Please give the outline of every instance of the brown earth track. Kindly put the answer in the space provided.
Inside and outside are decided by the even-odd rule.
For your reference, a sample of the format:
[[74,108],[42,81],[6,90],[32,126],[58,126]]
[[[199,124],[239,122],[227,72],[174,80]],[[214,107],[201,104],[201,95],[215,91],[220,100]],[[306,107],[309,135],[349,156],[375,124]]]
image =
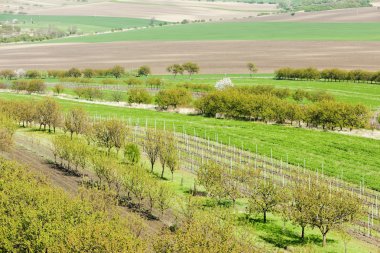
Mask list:
[[201,73],[220,74],[231,73],[247,73],[246,63],[252,61],[256,63],[261,73],[270,73],[283,66],[296,67],[303,67],[312,66],[320,68],[332,68],[378,70],[380,66],[380,42],[349,42],[327,41],[178,41],[174,42],[128,42],[94,43],[48,44],[0,45],[0,69],[8,68],[13,69],[23,68],[28,69],[66,69],[72,67],[106,68],[119,63],[128,69],[133,69],[145,64],[151,66],[154,74],[161,74],[166,73],[166,67],[171,64],[192,61],[199,63],[201,67]]
[[[16,133],[15,138],[15,144],[9,152],[1,152],[0,155],[7,159],[16,161],[21,164],[23,164],[32,172],[46,177],[51,182],[53,186],[61,188],[74,197],[77,193],[82,181],[82,177],[71,174],[73,173],[68,173],[50,162],[54,160],[53,156],[48,144],[41,143],[36,139],[30,138],[23,134]],[[141,236],[151,236],[160,232],[163,227],[168,226],[173,218],[170,212],[161,219],[145,219],[145,222],[147,230]],[[137,211],[126,207],[119,207],[120,213],[122,216],[126,215]],[[84,176],[92,179],[96,177],[92,173],[86,172]],[[142,216],[146,215],[143,213],[138,213]]]
[[311,12],[298,12],[293,16],[289,13],[274,15],[262,16],[242,19],[237,21],[258,22],[356,22],[380,22],[380,8],[376,7],[366,7],[364,8],[354,8],[334,10]]

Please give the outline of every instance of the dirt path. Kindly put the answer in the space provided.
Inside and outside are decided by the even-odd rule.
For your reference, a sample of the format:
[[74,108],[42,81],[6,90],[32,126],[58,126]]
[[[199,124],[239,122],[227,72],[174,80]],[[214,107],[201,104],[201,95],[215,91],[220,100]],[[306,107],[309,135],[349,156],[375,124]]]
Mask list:
[[57,186],[71,194],[77,193],[81,180],[81,178],[68,174],[61,170],[56,166],[50,163],[52,154],[50,150],[46,146],[42,145],[32,138],[18,132],[15,136],[15,145],[10,152],[6,153],[2,153],[2,156],[6,157],[7,159],[11,159],[23,164],[27,165],[27,168],[36,173],[46,176],[51,181],[53,185]]

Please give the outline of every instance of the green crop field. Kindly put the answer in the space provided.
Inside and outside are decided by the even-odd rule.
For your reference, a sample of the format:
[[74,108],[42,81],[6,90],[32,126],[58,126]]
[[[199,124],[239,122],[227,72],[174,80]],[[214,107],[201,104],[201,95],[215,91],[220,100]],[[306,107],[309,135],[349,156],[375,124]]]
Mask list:
[[[165,120],[167,129],[176,126],[177,132],[185,129],[188,134],[195,134],[201,137],[207,136],[213,139],[217,138],[225,144],[231,142],[231,144],[255,152],[257,143],[259,153],[269,156],[272,148],[274,158],[286,160],[287,154],[290,163],[302,166],[305,160],[307,169],[313,170],[320,169],[323,162],[325,174],[341,177],[345,180],[359,184],[360,180],[364,180],[366,186],[380,191],[378,180],[380,176],[380,148],[380,141],[372,139],[344,135],[337,133],[328,132],[275,125],[269,125],[258,123],[229,120],[221,120],[196,116],[190,116],[173,113],[158,112],[140,109],[131,109],[101,105],[81,103],[70,101],[58,100],[65,110],[80,105],[94,115],[111,116],[127,119],[131,118],[135,123],[138,119],[141,125],[148,119],[150,126],[154,126],[154,121],[157,120],[157,127],[163,128]],[[32,96],[1,93],[0,98],[16,100],[35,99],[41,98]]]
[[[70,27],[75,26],[80,32],[85,33],[100,32],[105,31],[109,31],[113,29],[122,29],[138,27],[149,26],[151,20],[144,19],[130,18],[110,17],[88,16],[54,16],[32,15],[3,14],[0,14],[0,21],[11,21],[16,19],[19,21],[14,25],[19,26],[23,29],[36,29],[52,27],[66,31]],[[157,24],[161,21],[156,21]]]
[[331,41],[380,41],[380,23],[299,23],[285,22],[281,23],[277,22],[222,22],[220,23],[203,23],[157,27],[147,29],[90,36],[63,39],[51,40],[51,42],[101,42],[124,41],[194,41],[219,40],[289,40],[293,41],[300,40]]

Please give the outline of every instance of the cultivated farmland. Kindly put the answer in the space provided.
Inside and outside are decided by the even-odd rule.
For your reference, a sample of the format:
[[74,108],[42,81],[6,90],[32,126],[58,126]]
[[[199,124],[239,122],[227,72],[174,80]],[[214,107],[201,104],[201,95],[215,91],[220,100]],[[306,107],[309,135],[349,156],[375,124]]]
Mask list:
[[334,42],[324,41],[316,42],[310,41],[306,42],[302,41],[285,42],[281,41],[204,41],[182,42],[141,42],[93,43],[88,44],[80,43],[25,45],[0,45],[0,67],[16,69],[21,68],[25,69],[32,65],[38,69],[69,68],[73,66],[81,68],[103,68],[113,66],[116,62],[122,64],[127,68],[132,69],[144,64],[150,65],[154,73],[159,74],[166,73],[165,67],[174,62],[182,62],[191,61],[198,62],[202,69],[202,73],[219,74],[247,73],[245,64],[252,59],[256,60],[261,73],[270,73],[279,68],[285,66],[297,67],[312,66],[323,68],[337,67],[347,69],[361,69],[378,70],[380,55],[379,42]]
[[380,244],[380,66],[379,9],[368,0],[288,0],[198,0],[104,0],[54,0],[50,1],[6,0],[0,7],[0,123],[0,219],[3,223],[0,232],[0,252],[84,252],[191,253],[322,252],[326,253],[355,252],[362,253],[377,252]]

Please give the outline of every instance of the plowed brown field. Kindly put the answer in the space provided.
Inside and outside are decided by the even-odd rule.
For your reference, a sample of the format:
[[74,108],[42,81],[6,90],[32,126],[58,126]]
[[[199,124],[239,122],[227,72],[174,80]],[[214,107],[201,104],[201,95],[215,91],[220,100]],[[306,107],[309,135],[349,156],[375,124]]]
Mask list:
[[144,64],[151,66],[154,74],[166,73],[165,69],[170,64],[191,61],[199,63],[202,73],[213,73],[217,74],[232,73],[247,73],[246,63],[251,61],[256,62],[261,72],[272,72],[276,69],[283,66],[298,67],[314,66],[320,68],[327,68],[334,67],[348,69],[355,69],[380,70],[380,42],[348,42],[276,41],[192,41],[190,42],[132,42],[55,44],[13,45],[6,45],[0,46],[0,69],[10,68],[15,69],[21,68],[28,69],[64,69],[72,67],[81,67],[102,68],[120,64],[129,69],[136,68]]

